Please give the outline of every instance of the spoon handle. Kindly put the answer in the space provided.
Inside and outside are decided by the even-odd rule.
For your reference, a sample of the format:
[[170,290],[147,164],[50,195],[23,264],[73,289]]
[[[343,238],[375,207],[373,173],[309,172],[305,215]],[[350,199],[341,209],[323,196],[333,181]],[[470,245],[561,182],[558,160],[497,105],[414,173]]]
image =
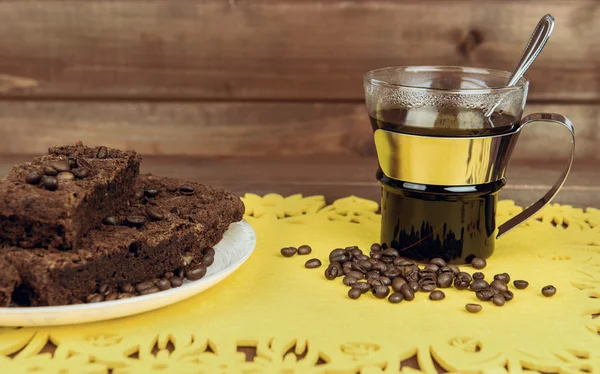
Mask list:
[[[541,52],[549,38],[554,28],[554,16],[547,14],[542,17],[536,26],[520,59],[517,65],[512,73],[506,87],[514,86],[519,81],[526,71]],[[486,111],[486,116],[490,117],[499,104],[498,102]]]
[[507,85],[508,86],[514,86],[519,80],[537,57],[544,47],[550,36],[554,28],[554,17],[549,14],[542,17],[535,28],[523,53],[520,60],[512,74]]

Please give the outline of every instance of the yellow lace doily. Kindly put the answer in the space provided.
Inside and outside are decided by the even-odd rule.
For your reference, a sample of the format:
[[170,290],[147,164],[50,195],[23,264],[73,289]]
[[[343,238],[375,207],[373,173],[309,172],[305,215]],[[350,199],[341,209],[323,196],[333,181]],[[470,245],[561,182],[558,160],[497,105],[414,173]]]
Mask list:
[[[395,304],[366,295],[351,301],[341,280],[327,281],[323,274],[325,267],[307,270],[303,265],[308,258],[317,257],[326,265],[328,253],[334,248],[355,245],[366,248],[379,237],[378,203],[353,197],[341,199],[326,207],[324,197],[281,196],[273,194],[262,197],[250,194],[243,197],[247,208],[246,218],[258,232],[257,250],[241,269],[211,290],[172,306],[137,316],[92,324],[45,328],[0,328],[0,373],[106,373],[111,369],[114,374],[141,373],[414,373],[420,370],[400,367],[401,361],[416,355],[422,372],[436,372],[434,361],[448,371],[493,373],[542,371],[563,373],[600,372],[600,318],[593,318],[600,310],[600,209],[585,210],[551,204],[537,217],[498,240],[496,251],[484,271],[488,276],[507,271],[513,279],[527,279],[531,284],[525,291],[513,290],[516,298],[501,308],[485,302],[483,312],[471,315],[464,310],[465,303],[478,302],[473,292],[448,289],[443,301],[430,301],[425,293],[419,293],[414,301]],[[281,257],[280,247],[310,244],[314,252],[309,256]],[[504,221],[521,209],[508,200],[499,204],[499,220]],[[247,362],[239,346],[255,346],[257,354],[253,361]],[[544,298],[539,289],[551,283],[559,290],[554,297]],[[49,341],[57,347],[54,355],[40,352]]]

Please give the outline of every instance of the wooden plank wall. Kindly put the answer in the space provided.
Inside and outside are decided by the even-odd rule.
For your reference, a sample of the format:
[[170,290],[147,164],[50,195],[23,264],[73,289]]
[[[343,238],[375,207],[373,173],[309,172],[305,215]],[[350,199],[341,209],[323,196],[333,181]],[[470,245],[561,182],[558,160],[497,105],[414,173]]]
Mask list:
[[[531,83],[528,111],[552,111],[568,115],[576,125],[578,140],[578,160],[600,161],[600,92],[600,1],[592,0],[348,0],[344,1],[290,0],[183,0],[179,1],[143,0],[52,0],[0,1],[0,153],[41,153],[51,144],[80,140],[136,149],[146,154],[231,155],[252,156],[330,154],[374,155],[363,99],[362,74],[370,69],[393,65],[463,65],[512,70],[536,22],[546,12],[554,15],[558,24],[547,46],[528,73]],[[522,136],[516,158],[525,159],[561,158],[567,134],[556,128],[542,125],[529,128]]]

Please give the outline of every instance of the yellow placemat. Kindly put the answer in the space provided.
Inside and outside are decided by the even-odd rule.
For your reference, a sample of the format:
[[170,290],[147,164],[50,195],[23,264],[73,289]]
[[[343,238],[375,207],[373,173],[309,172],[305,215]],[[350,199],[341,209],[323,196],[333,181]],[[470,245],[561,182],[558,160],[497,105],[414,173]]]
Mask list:
[[[495,253],[484,270],[487,279],[497,273],[508,272],[513,279],[526,279],[531,283],[528,289],[520,291],[513,288],[515,298],[501,308],[485,302],[483,312],[472,314],[465,312],[465,303],[478,302],[473,292],[445,288],[446,298],[441,301],[430,301],[425,293],[419,293],[414,301],[395,304],[366,295],[357,300],[350,300],[340,278],[330,282],[323,276],[328,254],[333,248],[356,245],[367,250],[379,237],[378,203],[353,197],[344,198],[327,207],[322,197],[268,195],[264,197],[248,194],[244,199],[247,209],[246,218],[258,232],[257,250],[241,269],[209,291],[175,305],[137,316],[92,324],[46,328],[0,328],[0,373],[106,373],[110,367],[115,374],[136,373],[412,373],[418,370],[400,367],[400,362],[416,354],[422,372],[435,372],[434,360],[447,370],[456,372],[515,373],[539,370],[546,372],[575,373],[600,371],[600,319],[591,316],[600,312],[600,210],[590,208],[585,211],[568,206],[550,205],[534,219],[500,239]],[[280,247],[310,244],[314,252],[309,256],[281,257]],[[509,201],[499,203],[499,222],[504,221],[521,210]],[[256,346],[258,356],[251,362],[245,362],[245,354],[237,351],[238,346]],[[548,283],[557,287],[558,293],[550,298],[543,297],[539,290]],[[304,262],[311,257],[321,258],[323,266],[317,269],[305,269]],[[58,347],[54,355],[38,354],[49,340]]]

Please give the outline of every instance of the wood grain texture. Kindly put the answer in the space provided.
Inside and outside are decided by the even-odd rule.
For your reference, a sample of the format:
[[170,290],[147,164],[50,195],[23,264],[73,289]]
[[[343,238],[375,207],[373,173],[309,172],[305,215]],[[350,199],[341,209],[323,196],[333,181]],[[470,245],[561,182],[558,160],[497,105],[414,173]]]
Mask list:
[[546,13],[554,14],[557,25],[548,45],[527,74],[531,80],[530,98],[534,100],[587,101],[600,100],[600,2],[593,0],[507,0],[407,0],[401,1],[373,0],[298,1],[292,0],[185,0],[179,1],[123,0],[119,1],[33,0],[31,1],[0,1],[0,95],[5,97],[128,98],[299,100],[362,100],[362,74],[371,69],[393,65],[467,65],[512,70],[537,21]]
[[[0,101],[0,153],[43,153],[52,145],[70,143],[80,140],[87,144],[102,144],[119,148],[134,149],[146,155],[245,156],[273,156],[327,154],[371,156],[375,154],[371,130],[364,104],[340,103],[218,103],[79,102],[29,101]],[[546,105],[532,104],[527,107],[527,112],[546,111],[562,113],[572,120],[576,128],[578,159],[600,160],[597,149],[600,144],[600,107],[593,105]],[[568,132],[555,124],[536,123],[528,126],[521,133],[514,159],[565,159],[568,148]]]
[[[376,159],[370,157],[344,156],[320,156],[268,158],[221,158],[166,156],[145,156],[142,165],[141,172],[199,182],[227,189],[240,195],[250,192],[262,195],[270,193],[278,193],[287,196],[299,193],[306,196],[323,195],[330,201],[352,195],[379,201],[380,197],[380,187],[375,178]],[[560,173],[558,164],[546,162],[528,163],[514,163],[510,166],[507,177],[508,183],[501,191],[500,198],[515,200],[518,205],[526,206],[538,199],[548,190]],[[580,163],[575,165],[567,182],[554,201],[563,204],[569,204],[580,207],[600,207],[600,169],[593,164]],[[25,162],[31,159],[32,155],[0,155],[0,178],[7,174],[13,165]]]

